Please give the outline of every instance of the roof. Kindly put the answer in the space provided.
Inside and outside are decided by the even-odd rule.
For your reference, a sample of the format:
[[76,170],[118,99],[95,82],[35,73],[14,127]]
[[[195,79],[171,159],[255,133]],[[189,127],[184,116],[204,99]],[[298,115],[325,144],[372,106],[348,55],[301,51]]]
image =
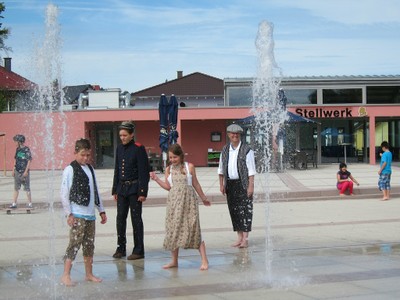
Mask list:
[[34,83],[23,77],[11,71],[7,71],[4,67],[0,66],[0,90],[20,91],[24,91],[33,89],[35,85]]
[[198,72],[195,72],[167,82],[145,89],[132,93],[132,96],[159,96],[162,94],[170,95],[171,94],[182,96],[190,96],[213,95],[224,95],[224,85],[223,80],[215,77]]
[[[303,85],[307,86],[311,85],[335,85],[339,84],[341,85],[346,84],[350,85],[359,84],[396,84],[396,85],[400,83],[400,75],[349,75],[351,76],[344,75],[339,76],[285,76],[280,78],[283,86],[299,85]],[[255,78],[249,77],[243,78],[225,78],[224,81],[226,85],[241,85],[248,86],[252,84]]]
[[71,104],[75,102],[76,102],[79,97],[80,93],[84,93],[85,92],[90,88],[92,88],[93,87],[89,84],[84,84],[86,85],[69,86],[65,86],[63,89],[64,93],[64,98],[66,103]]

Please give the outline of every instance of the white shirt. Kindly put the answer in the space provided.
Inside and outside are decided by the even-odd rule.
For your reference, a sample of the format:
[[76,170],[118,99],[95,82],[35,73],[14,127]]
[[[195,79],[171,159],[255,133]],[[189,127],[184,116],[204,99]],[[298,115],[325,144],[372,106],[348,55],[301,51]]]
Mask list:
[[[238,146],[234,149],[231,143],[229,149],[228,172],[228,175],[229,179],[239,179],[239,175],[237,165],[237,159],[239,151],[241,145],[241,141]],[[255,151],[251,150],[247,153],[246,158],[246,164],[248,171],[248,176],[254,176],[256,173],[255,163],[254,152]],[[223,167],[222,156],[221,154],[219,162],[218,173],[219,175],[223,175],[224,165]]]
[[[185,162],[186,173],[187,177],[187,184],[190,186],[192,186],[192,175],[191,175],[189,170],[189,166],[187,162]],[[171,171],[167,179],[171,187],[173,186],[172,177]]]
[[68,165],[63,172],[62,180],[60,192],[61,200],[65,214],[68,215],[70,214],[91,217],[95,216],[95,208],[96,206],[99,212],[105,212],[104,207],[99,195],[100,206],[98,208],[95,204],[94,197],[94,185],[92,173],[87,165],[80,165],[88,177],[89,178],[90,194],[90,201],[88,206],[79,205],[69,200],[69,195],[72,184],[73,178],[73,169],[71,165]]

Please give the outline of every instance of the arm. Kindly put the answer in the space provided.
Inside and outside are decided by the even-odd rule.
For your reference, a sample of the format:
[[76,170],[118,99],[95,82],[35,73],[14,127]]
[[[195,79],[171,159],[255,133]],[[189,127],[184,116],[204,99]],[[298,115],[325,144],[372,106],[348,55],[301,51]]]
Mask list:
[[189,171],[192,176],[192,184],[195,190],[203,202],[204,205],[206,206],[210,206],[211,204],[204,193],[198,180],[196,175],[195,168],[193,164],[189,163]]
[[340,177],[340,175],[341,174],[337,173],[337,181],[338,183],[343,182]]
[[13,167],[14,165],[12,172],[12,177],[16,176],[15,175],[16,161],[15,157],[14,159],[14,162]]
[[[101,224],[105,224],[107,220],[107,219],[106,215],[105,210],[102,199],[99,192],[99,186],[97,182],[97,177],[95,176],[93,176],[95,186],[97,187],[97,192],[99,200],[99,205],[96,205],[96,207],[100,215],[101,219],[102,219]],[[95,174],[94,172],[94,168],[93,170],[93,174]]]
[[30,168],[31,160],[29,160],[27,164],[26,168],[23,174],[24,177],[28,176],[28,172]]
[[224,185],[224,177],[221,173],[219,176],[219,180],[220,190],[223,195],[227,194],[226,193]]
[[159,178],[155,173],[156,172],[151,172],[150,175],[151,179],[155,181],[159,186],[168,191],[172,188],[171,187],[168,180],[168,177],[170,173],[170,167],[167,167],[166,171],[165,172],[165,177],[164,181]]
[[149,166],[149,160],[144,146],[140,146],[138,149],[137,155],[138,155],[137,159],[138,173],[138,201],[142,201],[141,202],[145,201],[148,193],[148,185],[150,177],[149,176],[150,167]]
[[249,179],[249,183],[247,191],[247,195],[250,200],[253,196],[254,192],[254,175],[250,176],[249,175],[248,181]]
[[345,182],[350,180],[351,174],[350,174],[348,178],[342,179],[340,174],[339,173],[338,171],[337,176],[337,182],[340,183]]
[[222,153],[221,153],[219,161],[218,171],[219,179],[220,188],[220,192],[225,196],[225,188],[224,183],[223,168],[222,157]]
[[[71,166],[67,166],[64,170],[63,172],[61,186],[60,191],[61,201],[65,215],[68,216],[72,215],[70,203],[69,199],[69,195],[70,189],[72,185],[73,171]],[[68,224],[70,223],[67,220]]]
[[113,178],[112,193],[110,193],[114,196],[114,200],[117,200],[117,187],[119,180],[119,161],[118,152],[118,148],[117,146],[115,157],[114,178],[113,176]]
[[359,185],[358,181],[351,175],[350,174],[350,179],[355,183],[358,185]]
[[256,172],[255,163],[254,151],[252,150],[250,150],[246,156],[246,165],[248,169],[248,179],[249,183],[247,191],[247,195],[250,200],[253,196],[254,192],[254,180]]
[[380,167],[379,171],[378,172],[378,173],[380,176],[383,170],[386,166],[387,165],[386,160],[385,163],[384,161]]

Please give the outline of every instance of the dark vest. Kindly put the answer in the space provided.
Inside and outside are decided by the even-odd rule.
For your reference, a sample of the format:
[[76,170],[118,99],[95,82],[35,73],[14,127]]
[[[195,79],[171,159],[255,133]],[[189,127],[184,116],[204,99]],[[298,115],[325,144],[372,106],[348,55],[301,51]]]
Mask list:
[[[247,190],[249,182],[248,181],[248,170],[246,162],[246,157],[248,153],[251,149],[249,145],[245,144],[242,141],[239,151],[237,159],[237,166],[240,180],[244,189]],[[223,170],[224,180],[224,184],[226,188],[226,181],[228,177],[228,172],[229,154],[230,144],[228,144],[224,146],[224,147],[221,154],[222,156],[222,163],[224,167]]]
[[[76,160],[70,163],[73,169],[73,178],[72,185],[70,191],[69,200],[74,203],[84,206],[88,206],[90,202],[90,190],[89,179],[79,163]],[[98,207],[100,204],[99,197],[93,169],[91,165],[87,164],[92,174],[95,196],[94,194],[95,203]]]

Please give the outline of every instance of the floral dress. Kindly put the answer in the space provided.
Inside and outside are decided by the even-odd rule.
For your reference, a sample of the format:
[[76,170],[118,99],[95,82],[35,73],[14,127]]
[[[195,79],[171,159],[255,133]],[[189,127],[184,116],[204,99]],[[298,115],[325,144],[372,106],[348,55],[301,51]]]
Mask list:
[[[170,175],[168,179],[171,185],[167,200],[166,219],[165,224],[166,230],[166,234],[163,245],[166,250],[172,251],[178,248],[191,249],[199,249],[201,242],[201,234],[199,218],[198,199],[197,195],[191,183],[191,178],[187,162],[184,166],[180,165],[176,166],[170,165]],[[185,174],[182,173],[184,170]]]

